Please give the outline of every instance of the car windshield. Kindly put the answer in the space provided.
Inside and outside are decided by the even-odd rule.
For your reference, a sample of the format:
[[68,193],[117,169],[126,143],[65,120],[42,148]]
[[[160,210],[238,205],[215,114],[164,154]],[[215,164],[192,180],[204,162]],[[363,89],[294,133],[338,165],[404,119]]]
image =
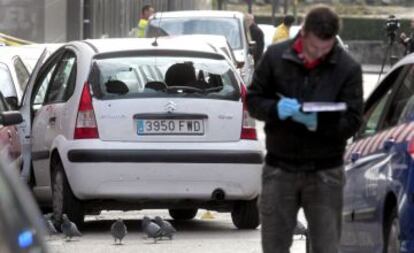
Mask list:
[[9,97],[16,96],[16,92],[14,86],[10,71],[6,64],[2,63],[0,63],[0,91],[3,95],[5,97]]
[[225,36],[232,49],[237,50],[242,48],[241,28],[237,19],[233,18],[217,18],[219,17],[211,18],[183,18],[164,18],[151,20],[147,32],[147,37],[163,36],[170,35],[197,34],[202,34],[221,35]]
[[138,56],[132,57],[115,57],[100,59],[96,59],[93,64],[90,80],[96,97],[100,99],[116,99],[140,97],[191,97],[235,100],[239,100],[239,92],[238,83],[232,69],[227,61],[223,59],[216,59],[189,57],[169,56]]

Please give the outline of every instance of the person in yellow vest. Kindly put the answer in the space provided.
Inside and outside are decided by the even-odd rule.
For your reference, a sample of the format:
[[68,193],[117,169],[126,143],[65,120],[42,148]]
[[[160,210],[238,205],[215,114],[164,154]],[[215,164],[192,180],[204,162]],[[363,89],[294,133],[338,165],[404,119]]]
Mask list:
[[272,43],[277,43],[287,39],[289,39],[289,30],[295,20],[294,16],[290,15],[286,15],[283,19],[283,23],[276,27],[272,41]]
[[140,38],[144,38],[145,36],[145,30],[148,24],[148,20],[151,15],[153,15],[154,12],[154,8],[150,5],[144,5],[141,11],[141,17],[138,23],[138,27],[136,32],[136,36]]

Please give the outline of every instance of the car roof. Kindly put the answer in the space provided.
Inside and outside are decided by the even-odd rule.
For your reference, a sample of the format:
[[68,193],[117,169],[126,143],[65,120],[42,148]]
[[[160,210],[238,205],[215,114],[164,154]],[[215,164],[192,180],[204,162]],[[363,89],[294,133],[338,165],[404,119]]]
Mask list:
[[88,40],[82,41],[91,46],[95,51],[95,53],[107,53],[114,52],[146,50],[166,50],[187,51],[208,53],[212,53],[216,54],[214,49],[206,43],[199,40],[190,40],[186,41],[182,39],[177,38],[176,40],[172,37],[158,37],[157,42],[158,46],[154,46],[155,38],[130,38],[108,39],[98,39]]
[[152,18],[179,18],[198,17],[218,17],[239,18],[244,18],[244,14],[242,12],[234,11],[220,11],[204,10],[201,10],[197,11],[182,11],[162,12],[158,12],[153,15]]

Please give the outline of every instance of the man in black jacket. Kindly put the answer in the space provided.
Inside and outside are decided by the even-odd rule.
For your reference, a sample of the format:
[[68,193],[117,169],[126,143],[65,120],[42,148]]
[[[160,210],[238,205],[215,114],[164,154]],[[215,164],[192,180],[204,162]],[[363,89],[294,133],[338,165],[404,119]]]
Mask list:
[[[307,15],[302,30],[296,38],[270,46],[257,66],[252,83],[248,90],[247,103],[250,114],[259,120],[265,121],[267,155],[262,177],[262,192],[260,200],[260,210],[262,225],[262,245],[264,253],[287,253],[292,243],[292,234],[295,227],[298,210],[302,207],[307,218],[312,251],[319,253],[338,253],[341,225],[344,180],[343,158],[346,142],[358,129],[362,120],[363,99],[362,94],[362,68],[341,48],[337,44],[336,39],[339,29],[339,18],[336,13],[326,6],[321,5],[313,8]],[[302,103],[311,102],[343,102],[347,106],[346,111],[302,113],[301,108]]]
[[251,34],[251,39],[256,42],[256,47],[254,53],[253,51],[253,56],[255,64],[257,64],[261,57],[263,53],[264,49],[264,34],[263,32],[254,21],[254,16],[251,14],[246,14],[246,22],[249,28],[250,36]]

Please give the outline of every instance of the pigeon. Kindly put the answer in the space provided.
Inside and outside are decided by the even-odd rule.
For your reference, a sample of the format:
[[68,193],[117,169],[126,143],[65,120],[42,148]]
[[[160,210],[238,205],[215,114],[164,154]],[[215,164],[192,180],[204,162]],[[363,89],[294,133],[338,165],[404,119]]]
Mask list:
[[61,226],[61,230],[67,240],[71,240],[72,238],[78,236],[78,237],[82,236],[77,227],[76,224],[70,221],[66,214],[63,214],[62,217],[63,222],[62,222]]
[[49,213],[51,214],[47,214],[43,215],[44,220],[45,224],[46,227],[49,234],[49,235],[53,235],[58,233],[51,219],[53,214]]
[[163,220],[160,216],[156,216],[154,219],[154,221],[161,229],[161,237],[166,237],[172,240],[174,233],[176,233],[177,232],[175,228],[172,226],[170,222]]
[[117,244],[117,240],[119,240],[119,244],[122,244],[122,239],[126,236],[127,232],[127,228],[122,219],[119,218],[118,220],[114,222],[111,226],[111,233],[114,239],[115,244]]
[[301,236],[301,240],[302,239],[304,235],[306,238],[307,234],[307,228],[299,221],[297,221],[297,224],[294,230],[294,235],[299,235]]
[[156,243],[158,239],[159,239],[162,237],[162,233],[161,228],[160,226],[153,222],[152,222],[150,218],[144,215],[142,223],[142,228],[143,232],[147,235],[148,238],[152,238],[154,239],[154,243]]

